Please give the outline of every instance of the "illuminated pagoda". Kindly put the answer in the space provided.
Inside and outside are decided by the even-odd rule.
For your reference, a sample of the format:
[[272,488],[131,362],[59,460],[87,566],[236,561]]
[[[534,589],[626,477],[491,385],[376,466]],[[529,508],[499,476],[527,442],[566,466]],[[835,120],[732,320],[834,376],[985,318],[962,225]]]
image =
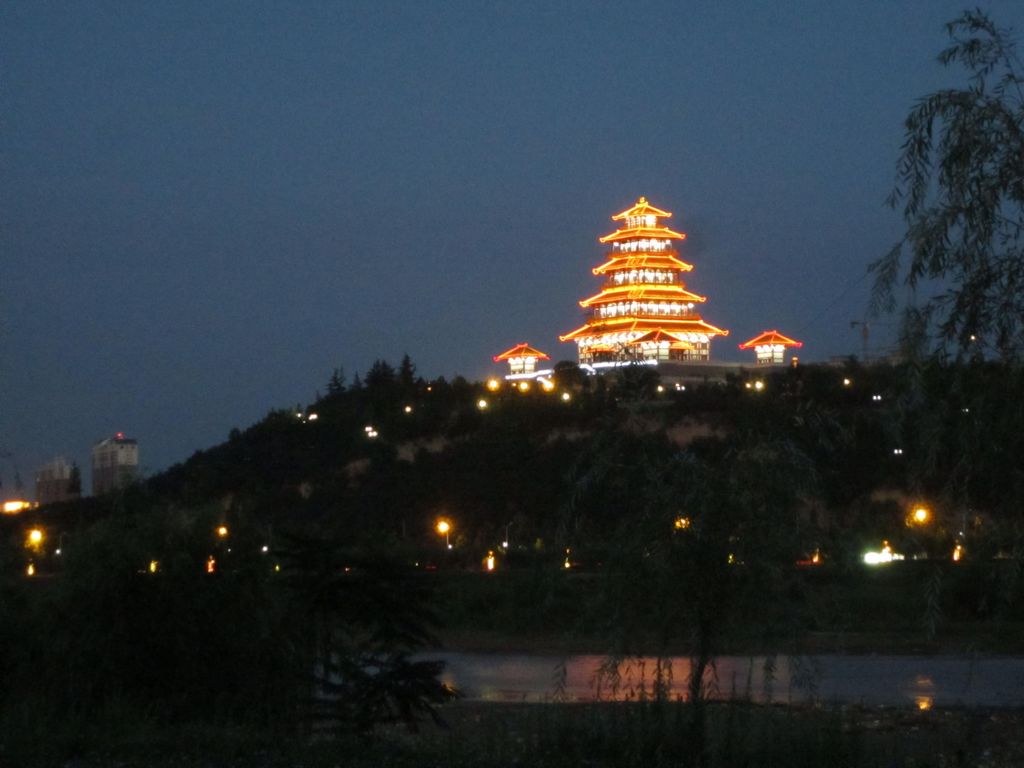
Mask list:
[[509,379],[522,378],[533,378],[543,374],[551,373],[551,371],[538,371],[536,365],[539,360],[550,360],[548,355],[523,342],[492,358],[495,363],[507,361],[510,367],[510,374],[505,377]]
[[787,347],[801,348],[803,343],[790,338],[783,335],[776,330],[766,330],[756,337],[738,345],[741,350],[755,349],[757,365],[779,365],[784,364],[784,352]]
[[663,361],[709,361],[711,338],[729,333],[704,321],[696,308],[707,299],[688,290],[682,275],[693,270],[693,265],[680,260],[676,245],[687,236],[663,226],[659,220],[671,217],[672,213],[656,208],[642,196],[634,206],[612,217],[612,221],[621,222],[619,228],[598,240],[610,246],[606,261],[591,271],[604,279],[600,292],[578,303],[588,312],[587,322],[581,327],[559,338],[563,341],[576,341],[581,366],[610,367],[639,362],[656,365]]

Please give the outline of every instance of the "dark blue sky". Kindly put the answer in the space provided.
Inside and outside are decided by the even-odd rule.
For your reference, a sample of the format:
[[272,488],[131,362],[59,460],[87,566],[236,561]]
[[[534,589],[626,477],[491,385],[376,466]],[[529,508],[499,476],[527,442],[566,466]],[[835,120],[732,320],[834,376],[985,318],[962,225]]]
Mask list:
[[[590,269],[603,258],[596,238],[613,228],[607,218],[642,195],[676,213],[670,224],[689,233],[682,256],[696,265],[688,284],[709,298],[704,316],[733,334],[712,347],[718,359],[745,359],[734,345],[771,326],[804,340],[805,361],[860,351],[849,321],[863,317],[869,284],[864,268],[898,239],[900,218],[882,204],[893,180],[904,116],[917,96],[962,80],[934,62],[946,39],[941,25],[959,14],[963,2],[538,2],[54,3],[32,0],[2,4],[1,72],[0,448],[15,453],[26,482],[40,463],[60,453],[87,467],[90,444],[120,429],[139,440],[143,466],[157,471],[251,423],[273,408],[311,400],[335,366],[363,372],[375,358],[410,354],[424,375],[486,375],[492,354],[525,339],[561,360],[575,356],[556,336],[581,324],[578,301],[598,287]],[[1024,3],[1003,1],[988,6],[998,23],[1024,30]],[[0,473],[9,489],[12,469],[4,462]]]

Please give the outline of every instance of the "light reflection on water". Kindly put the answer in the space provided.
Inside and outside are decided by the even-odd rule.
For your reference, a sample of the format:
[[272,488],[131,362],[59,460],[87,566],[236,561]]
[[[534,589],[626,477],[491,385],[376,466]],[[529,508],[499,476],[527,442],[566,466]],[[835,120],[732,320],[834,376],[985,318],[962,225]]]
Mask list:
[[[1009,707],[1024,706],[1024,658],[973,659],[954,657],[875,656],[822,655],[806,657],[720,657],[704,679],[710,698],[789,703],[815,701],[877,705],[904,705],[928,710],[933,706],[974,705]],[[496,654],[440,653],[428,655],[447,662],[442,681],[459,689],[472,701],[552,701],[635,700],[653,695],[658,678],[655,658],[630,658],[619,667],[617,676],[607,674],[607,657],[592,655],[566,657]],[[662,683],[670,698],[686,698],[691,663],[684,657],[673,657],[662,667]]]

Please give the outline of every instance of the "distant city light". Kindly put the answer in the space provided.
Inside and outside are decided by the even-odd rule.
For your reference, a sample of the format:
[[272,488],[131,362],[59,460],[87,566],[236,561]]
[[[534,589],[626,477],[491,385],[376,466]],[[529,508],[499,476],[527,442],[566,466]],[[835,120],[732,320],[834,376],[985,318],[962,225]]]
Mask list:
[[872,396],[872,400],[876,402],[880,402],[883,399],[881,394],[875,394],[873,395]]
[[883,542],[883,546],[878,552],[870,551],[863,554],[863,562],[868,565],[881,565],[905,559],[903,555],[893,552],[888,542]]
[[2,514],[17,514],[33,506],[32,502],[24,500],[10,500],[4,502],[2,506]]
[[501,385],[500,381],[496,378],[489,378],[486,384],[487,389],[493,392],[498,390]]
[[562,392],[561,397],[562,401],[567,402],[568,402],[572,399],[570,393],[568,392]]
[[901,448],[894,448],[892,452],[894,456],[895,455],[903,455],[903,449]]
[[405,405],[403,411],[404,409],[404,413],[409,414],[413,412],[413,407],[410,405]]
[[478,409],[483,410],[488,407],[488,400],[481,398],[477,403]]
[[847,387],[851,386],[852,382],[850,378],[844,378],[842,382],[843,386]]
[[228,536],[229,531],[226,525],[221,525],[216,528],[217,537],[224,538]]
[[307,418],[308,421],[314,421],[318,420],[318,414],[316,413],[310,413]]

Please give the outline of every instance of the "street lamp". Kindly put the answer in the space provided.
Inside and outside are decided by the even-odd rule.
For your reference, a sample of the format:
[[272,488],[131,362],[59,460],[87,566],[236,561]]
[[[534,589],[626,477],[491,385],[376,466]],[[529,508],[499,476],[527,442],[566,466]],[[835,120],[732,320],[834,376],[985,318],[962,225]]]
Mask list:
[[436,524],[436,531],[440,534],[445,536],[446,544],[447,549],[452,549],[452,546],[450,542],[450,532],[452,529],[452,524],[447,520],[441,517]]
[[225,525],[219,525],[216,530],[217,536],[220,538],[226,538],[229,533],[229,528]]
[[40,549],[44,540],[44,533],[42,529],[38,527],[34,527],[28,531],[26,543],[27,548],[36,550]]
[[926,506],[922,504],[917,504],[911,511],[907,518],[907,524],[910,526],[922,526],[927,524],[931,521],[932,515],[931,510]]

